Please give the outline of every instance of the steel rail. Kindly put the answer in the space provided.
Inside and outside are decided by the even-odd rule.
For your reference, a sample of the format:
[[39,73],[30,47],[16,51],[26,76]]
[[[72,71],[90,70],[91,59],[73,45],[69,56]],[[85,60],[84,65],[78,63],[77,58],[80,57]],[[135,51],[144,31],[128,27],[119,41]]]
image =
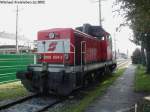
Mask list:
[[59,99],[47,105],[40,109],[34,112],[41,112],[45,111],[50,108],[57,104],[58,104],[64,101],[65,100],[61,100]]
[[125,60],[119,63],[117,63],[117,68],[119,68],[125,65],[131,61],[129,60]]
[[30,99],[34,97],[37,97],[38,95],[39,94],[34,94],[32,95],[26,96],[18,99],[14,101],[1,105],[0,106],[0,111],[11,107],[17,104],[21,103]]
[[[26,104],[30,99],[31,101],[37,97],[38,98],[43,98],[39,96],[41,95],[39,94],[35,94],[33,95],[24,97],[12,102],[5,104],[0,106],[0,111],[4,111],[4,112],[8,110],[11,111],[8,109],[10,109],[15,106],[19,104],[21,105],[19,106],[26,105]],[[51,102],[47,103],[46,102],[47,102],[46,100],[44,105],[43,104],[41,105],[38,104],[39,102],[37,102],[37,107],[38,106],[40,107],[36,108],[34,108],[36,109],[31,112],[42,112],[47,110],[55,105],[60,103],[66,100],[66,98],[60,98],[56,99],[52,98],[52,100],[51,97],[47,97],[47,98],[51,98],[48,100]],[[24,111],[24,108],[29,108],[25,111],[23,112],[28,112],[28,109],[30,109],[30,106],[29,107],[23,106],[25,107],[20,110],[16,110],[19,111],[21,111],[23,109]],[[40,101],[40,99],[38,100]],[[28,104],[30,105],[30,103]]]

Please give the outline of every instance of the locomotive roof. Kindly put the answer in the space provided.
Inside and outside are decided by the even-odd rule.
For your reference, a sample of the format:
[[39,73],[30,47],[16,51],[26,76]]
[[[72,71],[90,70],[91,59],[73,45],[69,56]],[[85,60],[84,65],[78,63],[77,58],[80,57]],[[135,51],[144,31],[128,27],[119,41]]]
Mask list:
[[94,37],[101,38],[106,35],[111,35],[107,32],[106,32],[102,26],[95,26],[88,24],[84,24],[83,26],[77,27],[76,26],[76,30],[80,31],[89,35],[93,36]]
[[74,30],[71,28],[53,28],[51,29],[41,30],[38,32],[50,32],[61,31],[70,30]]
[[[97,39],[101,39],[101,37],[103,37],[105,35],[109,35],[109,33],[105,31],[102,27],[100,28],[99,26],[98,29],[99,27],[101,32],[98,32],[102,35],[100,37],[88,34],[76,29],[68,28],[55,28],[43,30],[38,31],[38,33],[43,32],[48,32],[46,33],[51,32],[58,32],[69,31],[73,31],[74,33],[75,34],[79,36],[85,36],[89,38]],[[96,25],[94,28],[94,31],[97,27]]]

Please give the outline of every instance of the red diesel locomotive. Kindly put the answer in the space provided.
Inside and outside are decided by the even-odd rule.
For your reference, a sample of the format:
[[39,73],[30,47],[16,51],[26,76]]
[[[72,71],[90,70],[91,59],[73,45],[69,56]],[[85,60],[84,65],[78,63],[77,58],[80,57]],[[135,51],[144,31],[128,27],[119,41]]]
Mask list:
[[[33,92],[41,92],[43,93],[54,92],[58,94],[65,95],[69,94],[69,93],[78,88],[83,86],[84,85],[93,78],[97,76],[100,76],[102,72],[106,72],[106,70],[113,71],[116,67],[116,62],[113,57],[112,52],[112,41],[110,37],[110,34],[106,32],[103,28],[96,26],[90,26],[91,28],[87,32],[87,27],[83,26],[84,27],[80,27],[75,30],[71,28],[58,28],[46,30],[39,31],[38,33],[36,58],[37,62],[28,66],[26,71],[18,71],[17,74],[17,78],[21,79],[22,84],[30,91]],[[95,37],[93,36],[97,35],[100,37]],[[92,35],[92,33],[94,34],[96,35]]]

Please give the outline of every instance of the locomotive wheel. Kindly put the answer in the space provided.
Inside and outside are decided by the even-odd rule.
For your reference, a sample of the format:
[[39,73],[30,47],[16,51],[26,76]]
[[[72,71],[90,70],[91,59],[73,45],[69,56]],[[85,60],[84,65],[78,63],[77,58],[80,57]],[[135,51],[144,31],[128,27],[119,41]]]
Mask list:
[[95,72],[91,74],[92,82],[95,82],[97,79],[97,73]]
[[109,67],[107,66],[105,66],[104,71],[105,76],[106,75],[110,75],[111,73],[111,71]]
[[104,75],[105,75],[104,70],[100,69],[102,70],[99,70],[96,74],[96,81],[100,81]]
[[88,73],[90,74],[85,75],[83,79],[83,87],[85,87],[85,88],[89,86],[89,84],[93,83],[95,75],[92,73]]
[[89,83],[89,81],[87,77],[84,77],[83,82],[83,88],[87,88]]

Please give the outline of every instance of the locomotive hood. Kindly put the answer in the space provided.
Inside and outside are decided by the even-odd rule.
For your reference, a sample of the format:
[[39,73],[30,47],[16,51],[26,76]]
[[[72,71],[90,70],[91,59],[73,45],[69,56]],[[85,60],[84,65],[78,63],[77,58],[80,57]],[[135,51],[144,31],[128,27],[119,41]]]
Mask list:
[[109,33],[105,31],[102,27],[103,26],[95,26],[88,24],[83,24],[83,26],[77,27],[76,26],[76,30],[78,30],[82,32],[86,33],[94,37],[101,38],[105,35],[109,35]]

